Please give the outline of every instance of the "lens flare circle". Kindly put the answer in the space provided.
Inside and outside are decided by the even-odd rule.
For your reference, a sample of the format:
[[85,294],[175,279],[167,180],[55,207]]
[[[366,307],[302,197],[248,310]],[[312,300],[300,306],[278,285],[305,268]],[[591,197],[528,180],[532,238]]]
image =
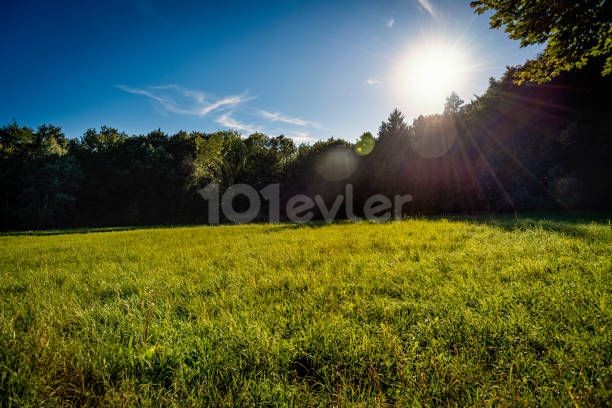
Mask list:
[[355,153],[359,155],[360,156],[366,156],[370,154],[374,149],[375,145],[375,139],[372,137],[368,137],[360,140],[356,143],[354,149]]
[[338,146],[329,150],[319,157],[315,164],[316,172],[328,181],[338,181],[343,180],[351,176],[356,169],[358,164],[357,156],[353,151],[345,147]]

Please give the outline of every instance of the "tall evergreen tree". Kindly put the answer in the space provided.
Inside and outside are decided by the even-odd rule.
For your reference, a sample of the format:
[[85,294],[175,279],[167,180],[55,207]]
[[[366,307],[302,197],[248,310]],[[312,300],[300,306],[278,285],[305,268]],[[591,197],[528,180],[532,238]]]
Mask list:
[[379,142],[384,143],[388,141],[404,137],[408,134],[408,126],[405,121],[404,115],[402,113],[399,109],[395,108],[391,113],[386,121],[381,123],[378,133],[378,138]]

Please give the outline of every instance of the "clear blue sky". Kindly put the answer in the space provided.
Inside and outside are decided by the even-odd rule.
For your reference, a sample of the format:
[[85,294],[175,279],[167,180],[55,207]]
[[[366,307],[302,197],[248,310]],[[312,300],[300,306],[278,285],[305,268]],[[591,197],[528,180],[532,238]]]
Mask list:
[[34,127],[47,122],[61,126],[69,137],[80,136],[86,128],[108,125],[136,135],[159,128],[170,133],[180,129],[210,131],[235,127],[245,133],[256,129],[272,135],[283,133],[300,141],[333,136],[353,140],[366,130],[374,132],[394,107],[399,107],[410,121],[416,116],[441,110],[445,100],[432,101],[432,93],[427,92],[428,80],[421,81],[416,92],[405,85],[406,60],[423,54],[431,44],[450,44],[461,51],[464,64],[454,64],[454,59],[441,68],[444,75],[458,68],[463,74],[451,85],[466,102],[486,89],[489,76],[499,77],[508,65],[519,64],[536,55],[537,49],[521,49],[502,32],[489,30],[487,16],[475,16],[467,1],[453,0],[344,1],[214,2],[195,2],[139,0],[111,1],[49,1],[3,0],[0,6],[2,21],[0,28],[0,124],[13,121]]

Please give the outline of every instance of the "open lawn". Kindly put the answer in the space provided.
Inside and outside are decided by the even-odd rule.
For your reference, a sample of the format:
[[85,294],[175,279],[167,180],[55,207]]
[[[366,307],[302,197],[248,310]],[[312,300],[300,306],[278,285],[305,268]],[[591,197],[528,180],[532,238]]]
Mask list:
[[87,233],[81,231],[42,235],[21,234],[0,237],[0,405],[8,406],[76,404],[105,405],[353,405],[543,405],[586,406],[607,405],[612,399],[612,227],[608,221],[584,222],[573,220],[409,220],[384,224],[262,225],[144,229]]

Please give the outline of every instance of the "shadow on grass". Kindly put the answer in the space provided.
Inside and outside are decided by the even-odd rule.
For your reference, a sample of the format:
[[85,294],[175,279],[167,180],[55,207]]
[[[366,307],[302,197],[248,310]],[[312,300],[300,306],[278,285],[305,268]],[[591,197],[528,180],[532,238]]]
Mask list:
[[611,226],[611,219],[609,215],[595,213],[591,214],[573,213],[532,213],[534,214],[514,215],[495,215],[461,216],[447,217],[448,220],[469,223],[486,225],[508,231],[542,230],[574,237],[587,239],[600,238],[598,234],[594,234],[593,230],[589,229],[589,225]]
[[[591,225],[611,226],[612,217],[608,214],[600,213],[529,213],[520,215],[500,214],[472,215],[442,215],[420,216],[408,216],[407,220],[427,220],[432,221],[443,220],[486,225],[499,228],[505,231],[530,230],[539,229],[575,237],[593,238],[593,232],[587,228]],[[136,230],[180,228],[196,228],[210,225],[194,224],[176,224],[174,225],[155,225],[104,227],[88,227],[68,229],[16,231],[0,232],[0,236],[45,236],[129,231]],[[316,229],[354,223],[354,221],[346,220],[340,220],[328,223],[323,220],[316,220],[302,224],[286,222],[278,224],[269,224],[265,222],[254,222],[246,225],[254,225],[271,226],[266,232],[280,232],[289,230]],[[231,226],[236,224],[222,224],[220,226]],[[368,223],[368,221],[358,221]]]
[[[519,215],[509,214],[465,215],[442,215],[420,216],[408,216],[405,220],[439,221],[444,220],[452,222],[463,222],[463,223],[484,225],[500,229],[508,232],[517,231],[540,230],[578,238],[603,240],[609,239],[612,234],[612,228],[609,232],[603,231],[596,232],[588,227],[592,225],[612,226],[610,214],[566,213],[528,213]],[[345,224],[353,224],[353,221],[344,220],[327,223],[321,219],[304,224],[284,223],[271,228],[266,232],[281,232],[289,230],[317,229]],[[359,222],[370,224],[370,222],[364,220]]]
[[[589,233],[588,226],[593,224],[602,226],[611,225],[611,217],[606,214],[557,213],[528,213],[519,215],[503,214],[469,215],[441,215],[409,216],[404,220],[413,220],[436,221],[445,220],[453,222],[461,222],[486,225],[499,228],[508,231],[536,229],[576,236],[581,236]],[[304,224],[282,223],[270,231],[281,231],[289,229],[315,229],[345,224],[352,224],[352,221],[344,220],[327,223],[321,219]],[[363,223],[370,223],[364,219]]]
[[155,229],[164,228],[172,228],[197,227],[197,225],[142,225],[138,226],[130,226],[108,227],[87,227],[62,229],[44,230],[35,230],[13,231],[0,232],[0,236],[48,236],[59,235],[82,234],[94,233],[113,232],[117,232],[137,230]]

